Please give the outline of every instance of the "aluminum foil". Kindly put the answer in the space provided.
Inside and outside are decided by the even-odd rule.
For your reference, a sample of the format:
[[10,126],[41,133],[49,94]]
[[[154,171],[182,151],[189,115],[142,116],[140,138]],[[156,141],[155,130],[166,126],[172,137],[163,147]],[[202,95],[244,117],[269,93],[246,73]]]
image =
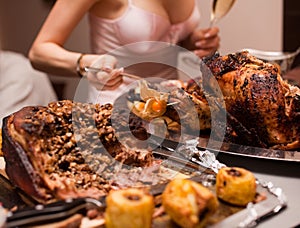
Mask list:
[[[233,227],[232,223],[233,224],[237,224],[237,227],[242,228],[255,227],[259,222],[276,214],[283,210],[287,205],[287,199],[282,189],[278,187],[274,186],[272,182],[267,182],[262,180],[256,179],[258,185],[262,188],[267,190],[271,195],[275,197],[276,202],[270,197],[264,202],[255,204],[251,203],[247,204],[247,209],[242,212],[244,213],[239,213],[232,215],[230,219],[225,219],[225,221],[217,224],[212,227],[223,227],[224,224],[226,228],[229,220],[229,226]],[[219,162],[216,158],[215,154],[207,150],[199,150],[197,147],[198,143],[198,139],[191,139],[193,140],[188,140],[176,150],[176,153],[197,164],[212,170],[217,174],[222,167],[226,167],[226,165]],[[236,222],[231,223],[232,219]]]

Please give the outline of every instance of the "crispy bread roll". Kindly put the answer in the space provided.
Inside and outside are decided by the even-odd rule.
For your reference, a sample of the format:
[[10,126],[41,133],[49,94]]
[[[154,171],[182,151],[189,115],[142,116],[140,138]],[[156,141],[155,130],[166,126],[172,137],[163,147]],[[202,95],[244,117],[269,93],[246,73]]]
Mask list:
[[173,179],[167,186],[165,190],[162,195],[162,203],[165,210],[169,215],[176,223],[182,227],[197,228],[205,226],[208,220],[209,216],[216,212],[219,205],[217,199],[213,193],[207,188],[196,182],[190,180],[184,179]]
[[106,228],[121,228],[125,227],[138,228],[147,228],[151,227],[152,221],[152,215],[154,211],[154,200],[152,196],[139,189],[129,188],[130,189],[114,190],[110,191],[106,199],[107,206],[105,214],[105,218]]
[[217,175],[216,182],[216,191],[218,198],[219,198],[228,203],[240,206],[246,206],[250,202],[254,201],[256,193],[256,181],[254,175],[249,171],[245,169],[236,167],[227,167],[220,169]]

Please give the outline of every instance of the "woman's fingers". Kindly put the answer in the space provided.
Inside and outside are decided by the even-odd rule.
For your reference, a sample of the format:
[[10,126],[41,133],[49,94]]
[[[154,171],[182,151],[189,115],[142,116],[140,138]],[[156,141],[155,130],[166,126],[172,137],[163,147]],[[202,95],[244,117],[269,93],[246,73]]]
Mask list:
[[87,77],[89,81],[92,85],[96,87],[97,90],[113,90],[120,86],[123,81],[122,74],[124,68],[114,69],[116,65],[117,61],[115,57],[108,55],[101,55],[100,57],[93,62],[92,67],[98,68],[102,70],[103,71],[95,72],[90,72]]
[[121,73],[122,71],[119,69],[114,69],[109,72],[103,71],[97,73],[92,76],[88,77],[88,81],[89,80],[91,84],[95,86],[97,90],[112,90],[118,87],[123,81],[123,79]]
[[219,28],[217,27],[211,27],[213,28],[209,28],[205,30],[205,34],[204,37],[208,39],[208,38],[218,36],[219,32]]
[[199,39],[195,42],[195,48],[194,53],[201,58],[205,56],[211,55],[213,53],[219,49],[220,44],[219,29],[216,27],[212,27],[214,28],[202,29],[198,32],[198,37],[197,35],[195,36]]
[[108,55],[101,55],[92,65],[93,67],[97,67],[106,71],[109,71],[115,68],[117,61],[117,60],[114,56]]

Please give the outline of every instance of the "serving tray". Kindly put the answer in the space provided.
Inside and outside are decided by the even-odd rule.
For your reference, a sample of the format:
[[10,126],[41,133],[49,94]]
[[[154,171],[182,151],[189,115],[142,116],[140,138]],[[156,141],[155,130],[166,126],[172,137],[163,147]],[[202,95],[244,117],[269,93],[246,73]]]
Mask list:
[[[247,208],[235,206],[219,201],[220,205],[218,210],[209,220],[208,227],[253,227],[262,219],[271,217],[286,207],[287,203],[284,194],[281,189],[274,186],[269,182],[258,181],[257,192],[260,199],[257,203],[250,203]],[[170,178],[180,175],[201,183],[215,193],[215,179],[216,175],[215,171],[209,168],[203,163],[205,165],[197,164],[195,161],[189,160],[181,156],[160,148],[157,148],[154,152],[155,159],[162,161],[161,165],[166,169],[173,171],[174,176]],[[0,175],[0,188],[1,200],[4,200],[3,205],[8,208],[15,207],[19,209],[23,209],[27,207],[31,208],[33,219],[37,212],[35,208],[36,203],[28,196],[19,189],[15,188],[4,175]],[[177,227],[171,220],[168,215],[164,214],[153,220],[153,227]],[[59,210],[56,214],[59,216],[77,213],[75,209],[66,202],[59,202],[61,206]],[[163,190],[167,182],[154,185],[149,185],[149,191],[158,197]],[[200,151],[207,154],[213,159],[209,151]],[[55,217],[55,212],[51,211],[51,218]],[[43,218],[47,222],[47,216]],[[39,208],[38,213],[42,212]],[[217,160],[213,161],[219,164]],[[160,207],[159,203],[156,207]],[[201,162],[201,157],[198,161]],[[85,201],[81,201],[80,202],[85,203]],[[104,202],[102,198],[101,202]]]
[[202,150],[207,149],[216,154],[220,153],[223,154],[232,154],[246,157],[250,157],[263,159],[284,161],[291,162],[296,162],[296,163],[300,162],[300,151],[288,151],[265,148],[256,147],[224,142],[220,142],[212,140],[206,137],[196,137],[192,135],[182,134],[180,141],[166,138],[162,139],[161,137],[151,134],[151,138],[154,139],[161,144],[161,146],[167,149],[175,150],[178,146],[183,144],[184,141],[196,139],[198,143],[197,147]]
[[[288,151],[257,147],[237,144],[225,142],[215,141],[209,138],[210,134],[205,132],[199,136],[191,135],[184,133],[180,132],[179,140],[171,137],[169,138],[167,137],[163,138],[152,132],[150,132],[148,128],[148,137],[154,138],[160,145],[166,149],[170,148],[173,150],[177,148],[181,144],[189,140],[197,138],[198,142],[198,149],[208,149],[216,154],[232,154],[243,157],[247,157],[263,159],[283,161],[296,163],[300,162],[300,150],[292,150]],[[118,97],[114,103],[114,106],[122,108],[128,108],[129,113],[128,102],[127,98],[129,93],[125,93]]]

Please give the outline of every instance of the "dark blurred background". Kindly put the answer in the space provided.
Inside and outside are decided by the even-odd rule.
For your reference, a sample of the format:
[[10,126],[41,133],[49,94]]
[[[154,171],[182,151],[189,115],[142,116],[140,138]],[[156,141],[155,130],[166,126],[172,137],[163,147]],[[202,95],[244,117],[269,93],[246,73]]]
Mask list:
[[[300,48],[300,1],[298,0],[284,0],[284,13],[283,34],[283,50],[286,51],[295,51],[299,46]],[[299,54],[296,58],[294,63],[294,67],[296,66],[300,66],[300,56]]]

